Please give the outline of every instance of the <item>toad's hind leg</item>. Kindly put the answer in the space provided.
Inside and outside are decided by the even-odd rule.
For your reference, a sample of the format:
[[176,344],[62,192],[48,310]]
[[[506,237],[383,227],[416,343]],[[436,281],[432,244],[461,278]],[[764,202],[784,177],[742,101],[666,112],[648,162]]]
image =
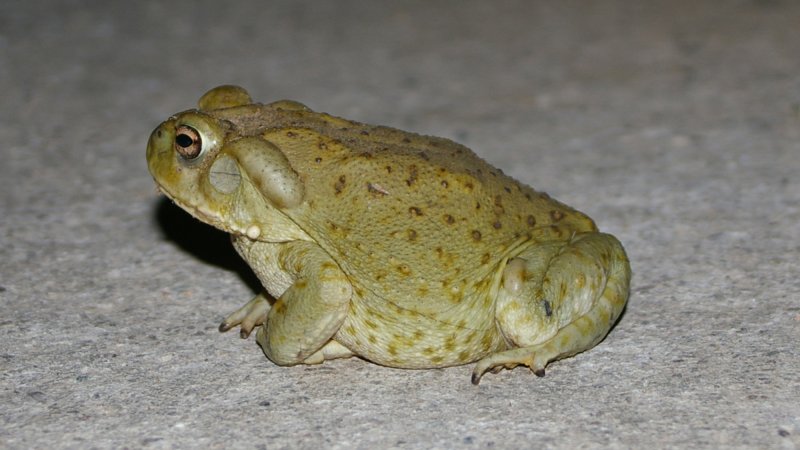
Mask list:
[[548,362],[573,355],[592,347],[602,340],[623,311],[629,292],[630,266],[623,248],[616,238],[607,234],[591,233],[576,236],[567,243],[557,242],[540,244],[531,247],[509,262],[504,271],[502,284],[498,297],[496,318],[505,337],[516,348],[490,355],[477,363],[472,376],[473,383],[477,384],[484,373],[491,369],[511,368],[523,364],[541,376]]

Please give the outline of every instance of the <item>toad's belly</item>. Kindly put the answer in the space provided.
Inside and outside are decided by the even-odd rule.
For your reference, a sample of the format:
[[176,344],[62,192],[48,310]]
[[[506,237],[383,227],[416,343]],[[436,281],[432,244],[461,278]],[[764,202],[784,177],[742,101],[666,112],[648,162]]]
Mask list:
[[458,365],[472,362],[490,354],[507,348],[506,343],[495,323],[490,299],[465,298],[462,304],[452,306],[437,314],[424,314],[411,309],[403,308],[382,299],[366,299],[355,297],[351,303],[351,310],[335,337],[336,341],[347,347],[357,355],[376,363],[392,367],[407,368],[432,368]]

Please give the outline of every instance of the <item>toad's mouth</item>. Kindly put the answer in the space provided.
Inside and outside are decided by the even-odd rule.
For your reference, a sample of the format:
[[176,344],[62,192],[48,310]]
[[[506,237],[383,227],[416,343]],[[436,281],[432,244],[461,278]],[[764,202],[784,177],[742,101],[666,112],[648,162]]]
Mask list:
[[239,230],[234,227],[224,225],[218,213],[206,208],[181,201],[177,196],[172,193],[162,185],[156,182],[156,189],[175,204],[195,218],[218,229],[229,233],[233,232],[245,234],[245,230]]

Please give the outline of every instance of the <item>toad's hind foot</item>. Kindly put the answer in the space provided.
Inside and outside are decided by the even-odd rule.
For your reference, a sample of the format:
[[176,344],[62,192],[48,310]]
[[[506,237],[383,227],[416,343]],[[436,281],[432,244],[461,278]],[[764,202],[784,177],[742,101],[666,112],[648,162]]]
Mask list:
[[248,338],[254,328],[266,323],[267,314],[271,308],[265,292],[257,295],[245,305],[234,312],[224,319],[219,328],[219,332],[226,332],[238,325],[240,326],[240,337],[244,339]]
[[[511,261],[506,270],[508,289],[501,292],[504,305],[498,316],[506,336],[510,337],[516,348],[489,355],[477,363],[472,375],[472,382],[477,385],[483,374],[490,369],[512,368],[519,365],[526,366],[541,377],[548,362],[574,355],[592,347],[602,340],[622,313],[628,297],[630,269],[627,257],[618,241],[608,234],[587,234],[576,238],[550,258],[544,257],[554,253],[547,245],[534,248],[519,259]],[[586,311],[579,314],[541,342],[536,342],[537,337],[550,327],[559,325],[556,319],[572,318],[574,309]],[[536,289],[540,280],[525,274],[542,273],[541,290]],[[517,279],[527,281],[519,286],[514,284]],[[546,264],[546,270],[542,270],[542,264]],[[533,299],[526,304],[525,298]],[[527,313],[523,306],[529,306]]]
[[482,376],[488,371],[496,373],[504,368],[511,369],[519,365],[523,365],[528,367],[538,376],[544,376],[545,372],[545,367],[549,360],[553,359],[559,355],[559,351],[549,341],[543,344],[531,347],[518,348],[494,354],[480,360],[476,365],[473,371],[471,379],[472,384],[478,385]]

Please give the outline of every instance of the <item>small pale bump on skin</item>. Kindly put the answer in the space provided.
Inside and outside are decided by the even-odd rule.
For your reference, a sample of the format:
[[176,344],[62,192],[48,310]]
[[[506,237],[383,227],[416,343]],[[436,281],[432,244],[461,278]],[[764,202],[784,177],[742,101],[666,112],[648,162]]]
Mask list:
[[261,228],[256,225],[250,225],[246,230],[246,235],[249,239],[254,240],[258,239],[260,237],[261,233]]
[[389,191],[384,188],[384,187],[377,183],[367,183],[367,190],[372,194],[376,194],[382,196],[389,195]]
[[366,125],[314,111],[296,102],[254,103],[243,88],[222,85],[202,96],[198,109],[172,115],[151,134],[147,152],[148,167],[160,191],[192,215],[232,235],[235,248],[260,278],[266,292],[226,318],[219,330],[226,331],[239,326],[243,338],[256,329],[256,340],[269,359],[280,365],[317,364],[331,358],[355,356],[386,366],[415,369],[450,366],[477,361],[471,379],[477,385],[484,373],[524,365],[540,376],[549,362],[584,351],[599,343],[625,308],[631,271],[623,247],[613,236],[598,232],[592,219],[508,177],[459,144],[441,138],[423,137],[396,129]]

